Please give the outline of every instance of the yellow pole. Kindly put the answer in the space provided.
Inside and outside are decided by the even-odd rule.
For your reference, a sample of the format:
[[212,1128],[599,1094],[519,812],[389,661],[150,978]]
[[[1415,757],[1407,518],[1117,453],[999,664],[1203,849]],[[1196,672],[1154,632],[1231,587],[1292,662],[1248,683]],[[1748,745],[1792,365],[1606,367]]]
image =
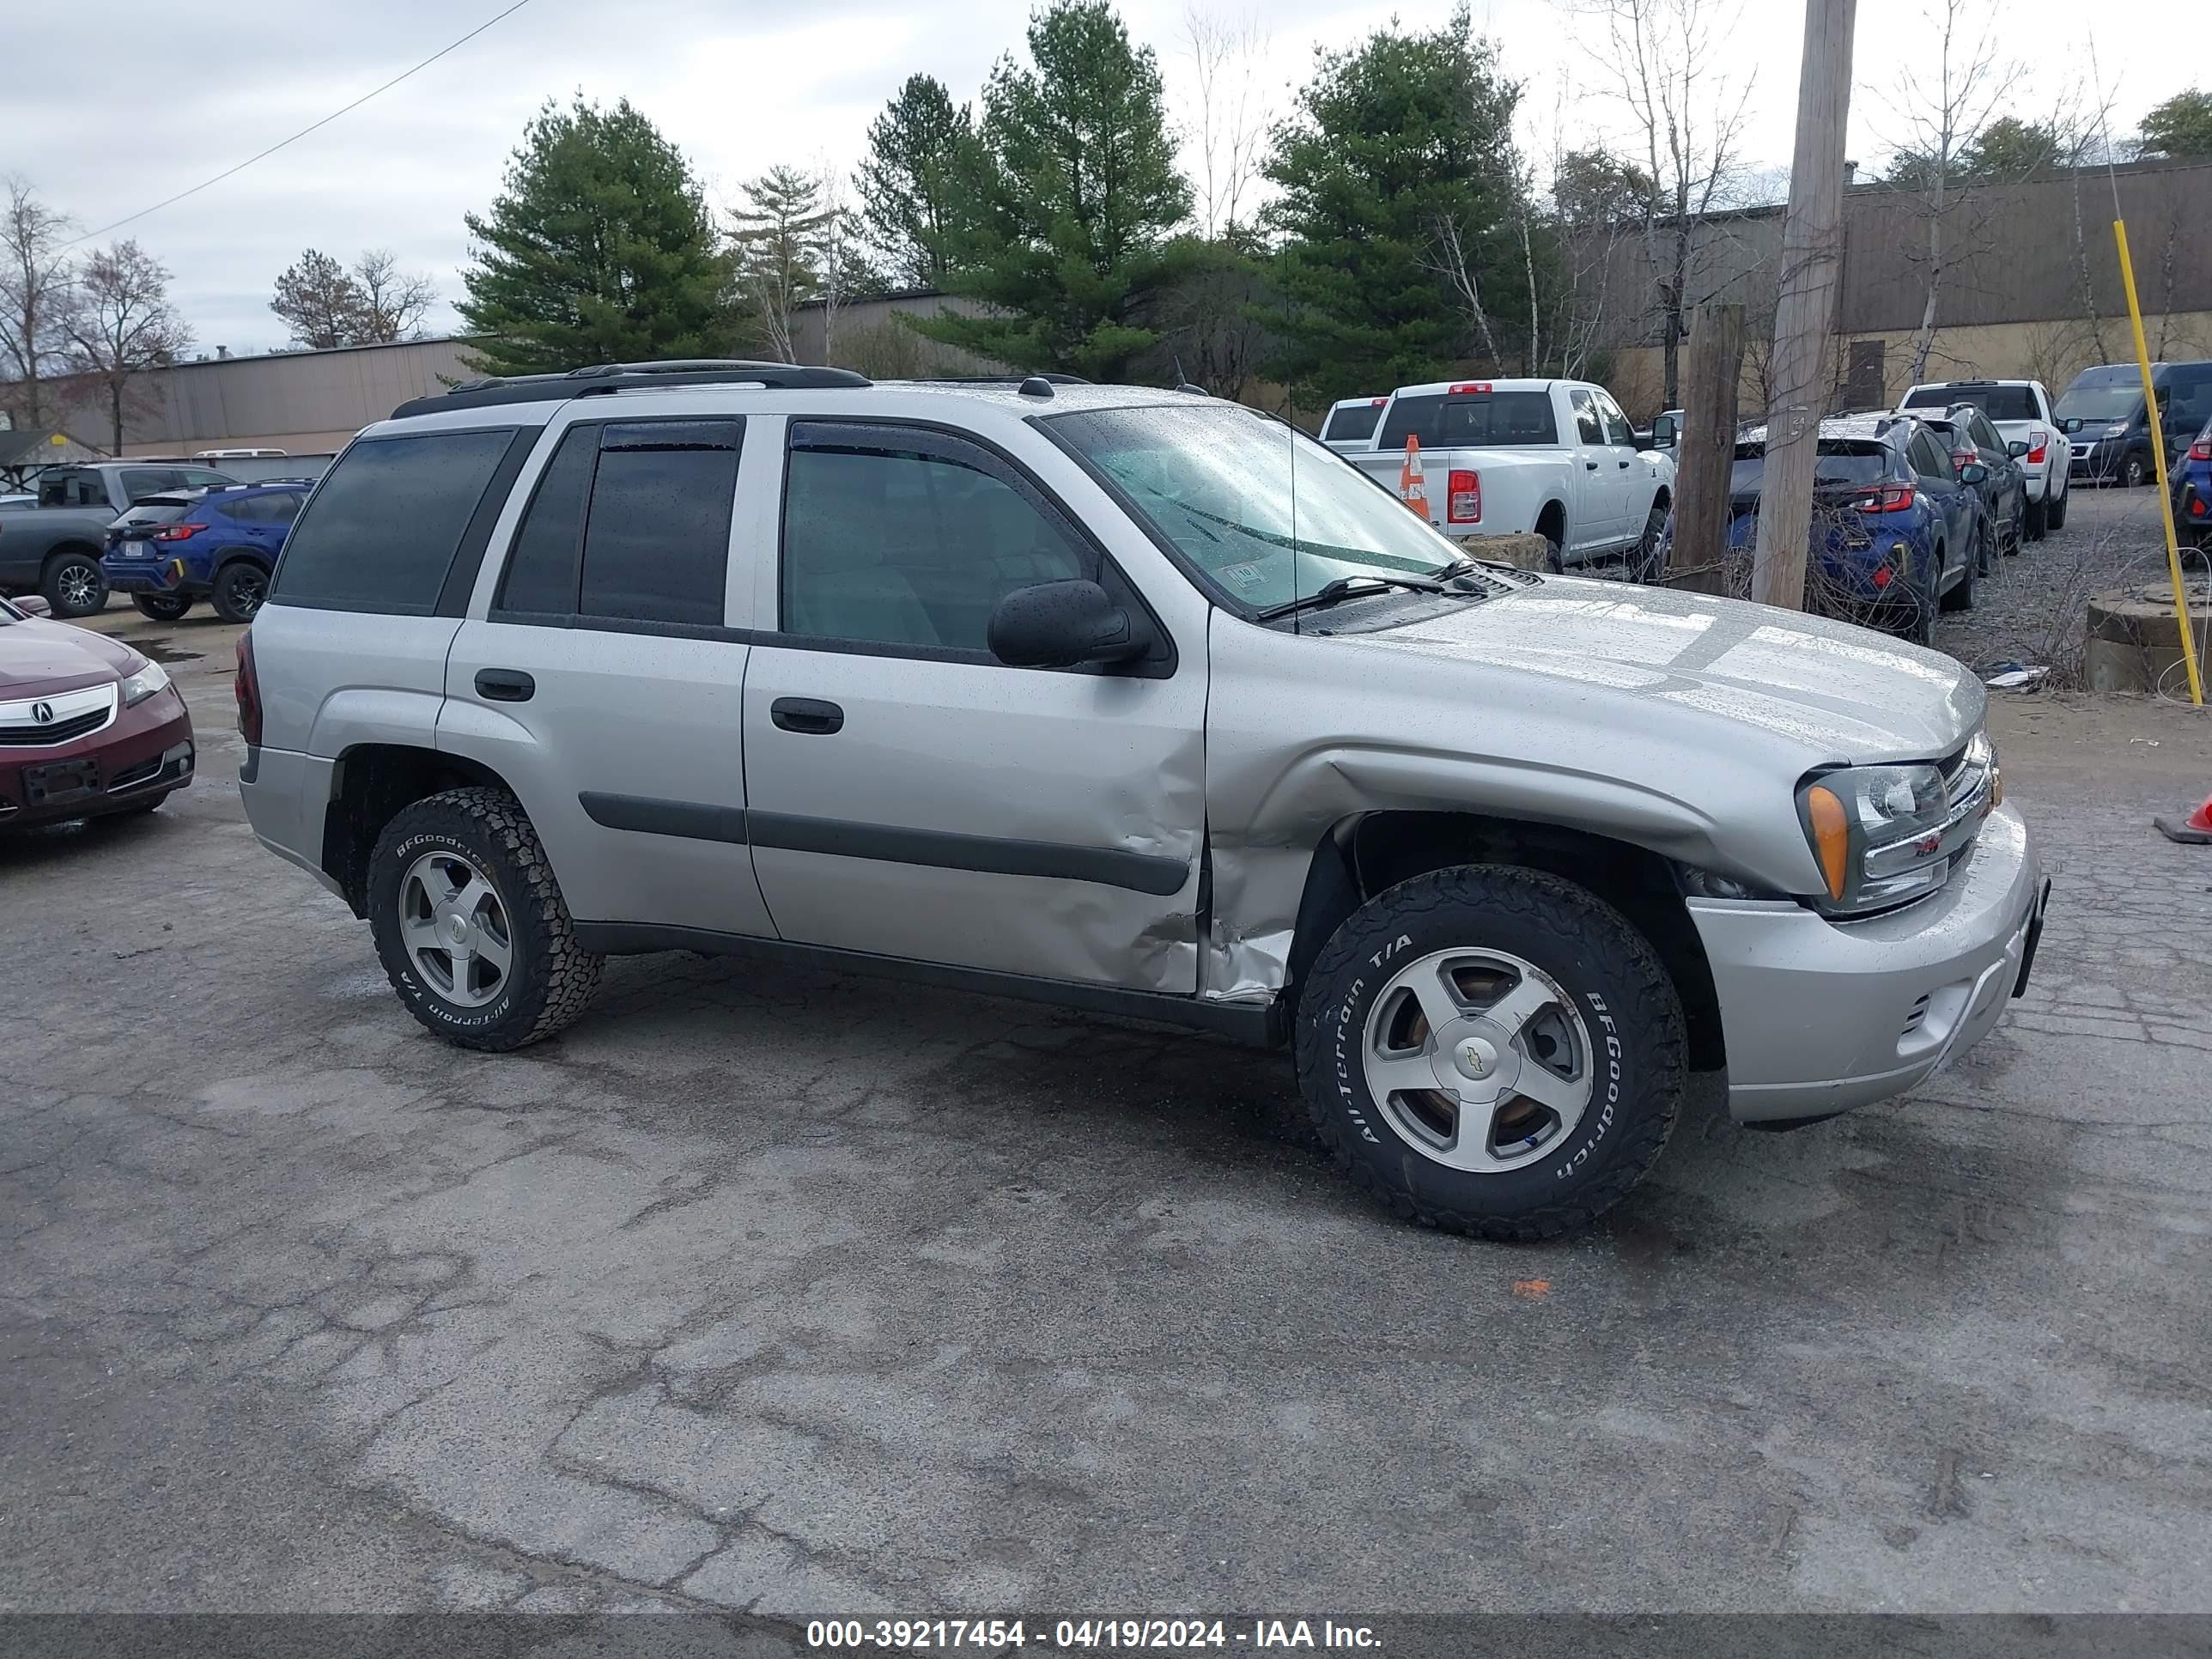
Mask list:
[[2148,416],[2151,446],[2164,525],[2172,598],[2192,705],[2203,706],[2203,690],[2193,641],[2181,568],[2160,410],[2154,389],[2148,346],[2124,222],[2117,217],[2113,223],[2120,272],[2126,295]]

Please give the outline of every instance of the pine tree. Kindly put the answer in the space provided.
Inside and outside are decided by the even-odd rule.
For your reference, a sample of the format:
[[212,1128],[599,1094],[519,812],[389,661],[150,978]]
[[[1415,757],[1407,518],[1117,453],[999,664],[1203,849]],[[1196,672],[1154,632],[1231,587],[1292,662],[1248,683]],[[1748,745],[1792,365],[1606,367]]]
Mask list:
[[1289,308],[1279,325],[1285,343],[1275,372],[1310,404],[1444,376],[1481,343],[1455,289],[1462,276],[1486,296],[1489,317],[1508,328],[1526,319],[1525,283],[1516,283],[1520,191],[1510,167],[1511,118],[1520,89],[1499,76],[1493,46],[1474,34],[1463,4],[1441,29],[1415,34],[1382,28],[1351,51],[1322,52],[1291,118],[1278,126],[1267,174],[1280,190],[1266,218],[1285,239],[1273,271]]
[[682,154],[624,99],[607,111],[577,96],[565,110],[549,101],[526,130],[489,216],[466,216],[477,263],[463,274],[468,297],[456,307],[468,329],[486,337],[469,360],[471,368],[498,374],[564,370],[592,363],[715,356],[727,349],[733,331],[730,302],[731,266],[699,186]]
[[944,86],[929,75],[910,76],[867,130],[871,153],[858,171],[857,186],[866,225],[888,262],[892,280],[917,288],[940,287],[951,266],[955,228],[975,173],[975,125],[968,107],[955,106]]
[[295,343],[311,349],[326,349],[354,343],[353,330],[362,305],[362,295],[350,273],[336,258],[310,246],[277,279],[269,308],[286,324]]
[[1166,126],[1161,76],[1152,51],[1134,48],[1109,0],[1054,0],[1034,14],[1027,34],[1033,69],[1002,58],[984,88],[978,214],[960,227],[946,289],[987,303],[997,314],[973,318],[945,313],[916,323],[926,336],[1024,369],[1066,369],[1098,380],[1116,378],[1158,336],[1140,319],[1149,301],[1187,263],[1188,246],[1171,238],[1190,213],[1191,198]]

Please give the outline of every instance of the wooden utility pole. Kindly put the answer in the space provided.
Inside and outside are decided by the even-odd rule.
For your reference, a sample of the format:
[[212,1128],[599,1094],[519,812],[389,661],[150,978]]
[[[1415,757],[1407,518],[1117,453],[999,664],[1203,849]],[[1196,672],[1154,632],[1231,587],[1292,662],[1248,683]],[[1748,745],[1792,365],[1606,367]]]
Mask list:
[[1784,234],[1771,368],[1766,453],[1753,573],[1753,599],[1800,610],[1804,603],[1819,424],[1829,398],[1828,351],[1838,307],[1842,263],[1841,209],[1856,0],[1808,0],[1790,191]]
[[1674,530],[1666,580],[1671,586],[1715,593],[1727,591],[1722,566],[1726,550],[1741,369],[1745,338],[1745,307],[1741,304],[1717,304],[1694,312],[1688,332],[1686,361],[1682,381],[1683,414],[1678,444]]

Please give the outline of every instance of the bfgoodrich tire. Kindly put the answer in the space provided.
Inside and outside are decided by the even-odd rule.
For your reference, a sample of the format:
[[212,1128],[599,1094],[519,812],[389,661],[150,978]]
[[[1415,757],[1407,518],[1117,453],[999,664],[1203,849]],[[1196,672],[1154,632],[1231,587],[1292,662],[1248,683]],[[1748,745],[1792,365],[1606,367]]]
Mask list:
[[543,848],[518,801],[501,789],[473,786],[432,796],[405,807],[386,826],[372,854],[368,907],[375,945],[393,988],[418,1022],[442,1038],[464,1048],[497,1051],[514,1049],[554,1035],[582,1014],[600,981],[604,958],[582,949]]
[[1355,911],[1322,951],[1302,995],[1296,1037],[1296,1066],[1315,1127],[1349,1176],[1400,1217],[1490,1239],[1541,1239],[1579,1229],[1622,1200],[1662,1152],[1676,1118],[1685,1071],[1684,1023],[1677,992],[1647,940],[1610,905],[1566,879],[1517,866],[1484,865],[1451,867],[1397,884]]

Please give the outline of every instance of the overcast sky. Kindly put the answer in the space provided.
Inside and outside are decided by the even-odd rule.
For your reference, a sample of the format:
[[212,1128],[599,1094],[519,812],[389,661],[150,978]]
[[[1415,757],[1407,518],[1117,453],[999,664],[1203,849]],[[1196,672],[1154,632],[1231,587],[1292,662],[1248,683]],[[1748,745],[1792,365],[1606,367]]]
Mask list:
[[[164,263],[204,349],[263,350],[284,343],[266,301],[277,273],[308,245],[349,259],[366,247],[388,247],[453,298],[468,252],[462,213],[488,208],[525,121],[547,95],[628,96],[685,151],[718,198],[773,162],[854,161],[867,123],[907,74],[925,70],[972,99],[994,58],[1022,46],[1025,0],[536,0],[414,77],[235,177],[120,228]],[[0,173],[20,173],[89,232],[201,181],[341,106],[500,10],[507,0],[89,0],[70,13],[69,33],[105,45],[70,70],[0,76]],[[2000,19],[2012,48],[2032,59],[2016,106],[2027,117],[2046,111],[2089,78],[2082,21],[2109,17],[2098,66],[2119,135],[2150,106],[2188,85],[2197,53],[2171,48],[2201,0],[2149,0],[2101,9],[2053,0],[1973,0],[1965,11]],[[1498,40],[1507,71],[1528,82],[1523,123],[1537,152],[1622,137],[1623,112],[1604,96],[1603,28],[1569,0],[1474,0],[1476,26]],[[1317,45],[1345,45],[1397,15],[1411,27],[1440,21],[1447,6],[1312,0],[1192,0],[1217,18],[1261,15],[1270,44],[1262,75],[1270,102],[1286,106]],[[1802,12],[1794,0],[1742,0],[1727,73],[1752,81],[1746,160],[1779,170],[1789,162]],[[1902,58],[1932,51],[1922,17],[1941,0],[1860,0],[1850,154],[1872,167],[1899,130],[1888,102]],[[1185,87],[1184,0],[1122,0],[1132,34],[1158,49],[1175,99]],[[434,332],[456,321],[444,304],[428,319]]]

